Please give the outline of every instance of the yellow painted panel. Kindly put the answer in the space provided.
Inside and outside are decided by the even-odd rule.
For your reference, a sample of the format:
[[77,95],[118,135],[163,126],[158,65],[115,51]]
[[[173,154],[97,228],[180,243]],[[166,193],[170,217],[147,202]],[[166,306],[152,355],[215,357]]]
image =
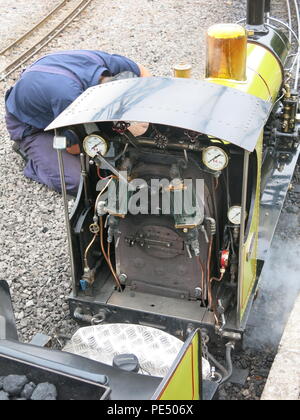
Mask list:
[[162,393],[157,400],[165,401],[192,400],[200,400],[201,389],[199,389],[200,380],[199,376],[202,368],[199,365],[199,335],[196,334],[191,344],[178,365]]
[[[248,42],[247,49],[247,78],[246,82],[237,82],[230,80],[209,78],[208,80],[215,83],[231,87],[258,97],[266,101],[275,102],[278,97],[283,80],[282,69],[278,59],[267,49],[261,45]],[[242,257],[241,262],[240,295],[239,310],[241,321],[245,313],[256,280],[257,264],[258,234],[260,212],[260,192],[262,153],[263,135],[258,140],[256,150],[258,162],[258,168],[256,192],[255,205],[253,211],[251,223],[247,238],[241,252]]]
[[258,234],[260,215],[260,193],[262,154],[262,145],[263,137],[262,135],[256,149],[257,159],[257,165],[258,169],[255,202],[250,229],[246,241],[242,250],[242,270],[240,304],[240,313],[241,315],[240,322],[244,315],[256,281],[257,263],[258,238]]

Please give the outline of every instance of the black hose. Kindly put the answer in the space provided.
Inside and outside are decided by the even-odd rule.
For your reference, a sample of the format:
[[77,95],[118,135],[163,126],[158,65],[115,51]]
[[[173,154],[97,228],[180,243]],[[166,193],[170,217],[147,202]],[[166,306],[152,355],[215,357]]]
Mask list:
[[233,373],[233,366],[231,356],[232,351],[234,348],[234,343],[230,342],[226,344],[226,358],[227,368],[226,368],[220,363],[208,352],[207,355],[209,360],[222,372],[223,376],[222,380],[219,385],[221,385],[228,381],[231,377]]
[[220,384],[223,384],[228,381],[231,377],[233,373],[233,366],[231,356],[232,351],[234,348],[234,344],[231,342],[230,342],[226,344],[226,355],[227,371],[227,375],[223,377],[223,378]]
[[210,353],[207,353],[207,355],[209,359],[210,360],[211,360],[214,365],[222,372],[224,376],[222,377],[226,377],[228,376],[228,372],[225,368],[225,367],[220,364]]

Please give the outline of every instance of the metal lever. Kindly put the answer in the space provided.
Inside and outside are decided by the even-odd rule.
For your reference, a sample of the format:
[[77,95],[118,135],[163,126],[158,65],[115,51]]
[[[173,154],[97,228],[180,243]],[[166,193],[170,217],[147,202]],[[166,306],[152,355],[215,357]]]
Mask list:
[[72,239],[70,222],[69,213],[67,193],[66,187],[64,167],[62,151],[67,149],[67,141],[66,137],[57,135],[57,131],[55,130],[54,142],[53,143],[53,148],[57,150],[58,158],[59,168],[61,183],[61,187],[65,213],[65,219],[67,232],[68,244],[71,266],[72,288],[74,296],[77,296],[76,280],[75,273],[75,263],[72,245]]
[[96,160],[100,161],[100,163],[104,163],[111,172],[116,175],[119,179],[119,180],[123,181],[128,188],[130,188],[130,184],[128,182],[127,178],[124,177],[121,172],[120,172],[106,159],[99,153],[98,153],[96,157]]

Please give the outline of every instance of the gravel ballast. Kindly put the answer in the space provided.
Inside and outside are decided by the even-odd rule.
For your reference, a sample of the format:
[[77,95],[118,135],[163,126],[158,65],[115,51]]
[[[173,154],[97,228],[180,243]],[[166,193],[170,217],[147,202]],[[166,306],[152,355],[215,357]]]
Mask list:
[[29,382],[29,379],[24,375],[14,375],[12,374],[1,378],[3,385],[3,390],[0,389],[0,401],[19,400],[46,401],[53,401],[57,400],[58,396],[57,388],[53,384],[47,383],[34,384],[33,382]]
[[[62,199],[59,195],[45,187],[24,178],[22,159],[11,151],[11,143],[4,124],[4,106],[2,98],[0,109],[0,217],[0,279],[8,281],[11,290],[20,340],[28,343],[37,332],[54,335],[57,331],[69,336],[75,330],[76,324],[69,319],[67,298],[71,290],[69,265]],[[93,2],[71,26],[38,56],[64,49],[99,49],[112,53],[123,54],[145,65],[157,76],[170,76],[173,65],[182,61],[192,63],[193,77],[202,77],[205,66],[205,30],[214,23],[236,21],[245,16],[245,1],[193,0],[146,0],[106,3],[100,0]],[[259,399],[269,370],[276,352],[276,340],[271,339],[266,343],[261,341],[242,356],[237,355],[236,363],[251,370],[246,388],[227,385],[223,388],[220,399]],[[12,41],[12,33],[18,26],[23,28],[19,35],[32,26],[31,16],[34,23],[59,2],[43,1],[43,9],[31,0],[24,1],[16,0],[9,2],[0,0],[0,8],[6,12],[0,14],[0,35],[2,48]],[[300,196],[296,190],[291,189],[285,210],[285,219],[280,223],[275,242],[293,245],[295,254],[299,251],[299,214]],[[285,18],[285,0],[273,0],[276,15]],[[0,94],[3,99],[6,89],[13,85],[18,75],[16,74],[0,85]],[[294,188],[300,188],[295,178]]]

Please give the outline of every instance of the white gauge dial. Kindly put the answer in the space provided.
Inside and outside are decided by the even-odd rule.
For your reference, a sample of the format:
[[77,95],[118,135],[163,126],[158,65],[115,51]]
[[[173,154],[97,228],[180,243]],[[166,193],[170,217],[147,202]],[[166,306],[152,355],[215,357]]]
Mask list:
[[228,212],[228,218],[231,223],[235,225],[239,225],[241,224],[242,208],[239,206],[234,206],[230,208]]
[[224,150],[216,146],[212,146],[207,148],[203,151],[203,161],[206,166],[210,169],[214,171],[220,171],[226,168],[228,164],[229,160],[228,156]]
[[106,140],[99,135],[92,134],[85,138],[83,142],[83,146],[84,150],[89,157],[93,158],[99,153],[103,156],[107,155],[108,149],[108,144]]

